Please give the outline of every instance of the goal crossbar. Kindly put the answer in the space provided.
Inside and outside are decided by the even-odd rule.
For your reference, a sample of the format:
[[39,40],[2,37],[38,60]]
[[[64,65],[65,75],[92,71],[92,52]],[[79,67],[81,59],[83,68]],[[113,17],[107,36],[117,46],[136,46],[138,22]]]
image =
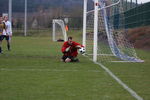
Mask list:
[[[120,0],[117,1],[117,2],[107,6],[100,8],[98,8],[98,10],[102,10],[108,8],[119,4],[120,2]],[[95,11],[93,10],[88,11],[86,12],[87,14]]]

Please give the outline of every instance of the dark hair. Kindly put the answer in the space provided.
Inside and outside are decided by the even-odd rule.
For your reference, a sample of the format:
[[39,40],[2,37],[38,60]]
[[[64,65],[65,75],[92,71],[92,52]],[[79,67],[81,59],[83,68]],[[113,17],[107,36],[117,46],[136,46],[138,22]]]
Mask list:
[[69,41],[71,39],[72,41],[72,37],[70,35],[68,38]]

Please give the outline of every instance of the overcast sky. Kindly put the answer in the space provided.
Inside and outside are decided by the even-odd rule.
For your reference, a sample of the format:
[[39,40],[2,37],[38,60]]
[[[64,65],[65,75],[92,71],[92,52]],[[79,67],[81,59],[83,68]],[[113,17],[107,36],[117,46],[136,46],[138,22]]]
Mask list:
[[[150,0],[138,0],[138,3],[143,3],[150,2]],[[131,1],[135,1],[137,0],[133,0]],[[131,0],[127,0],[129,1]]]

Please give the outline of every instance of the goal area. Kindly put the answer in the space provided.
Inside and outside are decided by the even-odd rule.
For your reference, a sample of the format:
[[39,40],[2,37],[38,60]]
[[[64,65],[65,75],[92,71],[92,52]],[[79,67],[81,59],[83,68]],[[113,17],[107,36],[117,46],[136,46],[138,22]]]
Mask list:
[[[122,0],[89,0],[84,0],[84,10],[83,29],[83,45],[85,45],[86,51],[86,55],[92,59],[96,62],[97,61],[104,62],[108,61],[115,62],[143,62],[143,60],[139,59],[133,46],[128,39],[128,29],[125,28],[125,18],[123,10]],[[91,1],[93,2],[93,8],[89,7],[88,5],[89,5]],[[88,9],[91,8],[90,10]]]
[[67,41],[67,33],[65,28],[65,24],[63,20],[61,19],[53,19],[53,23],[52,21],[53,25],[53,30],[52,37],[53,41],[59,41],[57,42],[61,41],[59,42],[63,41]]

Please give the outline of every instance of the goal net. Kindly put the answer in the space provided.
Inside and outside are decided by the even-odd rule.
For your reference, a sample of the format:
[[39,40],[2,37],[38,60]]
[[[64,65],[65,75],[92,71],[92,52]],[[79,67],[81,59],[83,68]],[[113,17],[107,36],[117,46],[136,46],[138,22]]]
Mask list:
[[[85,32],[86,40],[86,52],[87,56],[94,59],[94,56],[96,56],[96,61],[104,62],[108,61],[117,62],[143,62],[143,60],[140,60],[137,56],[135,50],[133,46],[128,39],[128,31],[125,27],[125,20],[122,6],[122,2],[119,0],[120,1],[112,0],[92,0],[94,1],[98,1],[93,3],[95,4],[93,5],[98,6],[97,11],[97,15],[95,15],[96,7],[95,10],[86,11],[86,34]],[[96,55],[93,54],[94,50],[96,50]],[[96,34],[96,38],[94,38],[94,34]],[[98,30],[95,32],[93,31]],[[96,49],[93,48],[97,47],[96,48]],[[94,24],[97,23],[96,25]]]
[[53,36],[53,41],[67,41],[67,33],[65,27],[64,21],[60,19],[54,19],[53,22],[53,31],[52,38]]

